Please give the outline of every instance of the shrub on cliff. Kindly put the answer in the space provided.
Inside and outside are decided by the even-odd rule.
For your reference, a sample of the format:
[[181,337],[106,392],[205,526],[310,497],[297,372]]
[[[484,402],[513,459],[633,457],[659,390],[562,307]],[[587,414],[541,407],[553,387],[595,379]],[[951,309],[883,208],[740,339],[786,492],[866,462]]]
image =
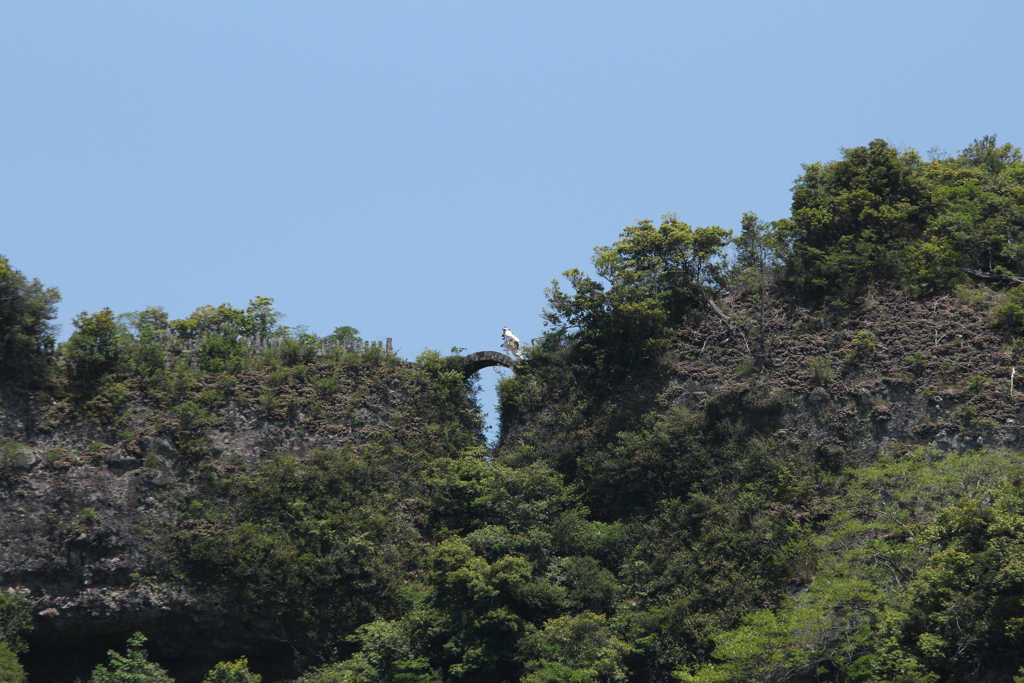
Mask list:
[[1007,299],[993,312],[993,318],[996,325],[1016,336],[1024,332],[1024,284],[1007,291]]
[[137,632],[127,640],[127,652],[123,655],[113,650],[108,651],[109,666],[99,665],[94,669],[89,683],[175,683],[165,669],[147,659],[144,645],[146,638],[143,634]]
[[219,662],[204,678],[203,683],[260,683],[263,677],[248,670],[248,661],[246,657],[242,657],[234,661],[228,662]]
[[27,603],[21,595],[2,592],[0,596],[0,644],[5,644],[11,652],[19,653],[27,651],[27,646],[22,636],[32,628],[32,613]]

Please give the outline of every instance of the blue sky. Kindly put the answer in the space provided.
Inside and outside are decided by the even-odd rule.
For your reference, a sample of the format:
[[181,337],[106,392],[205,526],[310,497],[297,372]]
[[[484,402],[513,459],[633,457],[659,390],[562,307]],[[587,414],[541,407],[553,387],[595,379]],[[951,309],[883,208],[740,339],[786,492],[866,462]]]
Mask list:
[[[1024,146],[1020,48],[1024,3],[979,1],[723,2],[362,2],[245,3],[11,2],[0,3],[0,249],[21,272],[61,289],[60,321],[67,336],[75,313],[109,307],[120,313],[160,304],[177,318],[204,304],[244,305],[254,295],[272,296],[288,322],[325,335],[341,324],[355,326],[369,339],[393,338],[402,355],[412,359],[425,348],[497,349],[503,324],[525,339],[539,335],[545,287],[568,267],[588,268],[593,246],[610,244],[626,224],[672,212],[691,225],[717,225],[736,230],[744,210],[770,220],[787,215],[793,181],[804,163],[837,158],[840,150],[880,138],[925,153],[934,146],[953,154],[984,134]],[[498,371],[486,370],[483,383],[491,386]]]

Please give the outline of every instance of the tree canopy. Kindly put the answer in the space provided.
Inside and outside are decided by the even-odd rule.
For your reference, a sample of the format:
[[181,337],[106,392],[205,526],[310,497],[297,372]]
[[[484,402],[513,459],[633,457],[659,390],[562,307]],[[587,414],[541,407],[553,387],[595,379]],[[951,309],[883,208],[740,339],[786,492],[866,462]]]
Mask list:
[[56,288],[43,286],[38,279],[29,280],[19,270],[12,268],[6,256],[0,255],[0,380],[37,383],[43,379],[48,357],[47,352],[53,350],[57,329],[51,321],[56,317],[56,304],[62,299]]
[[547,291],[548,306],[542,316],[556,339],[574,339],[581,352],[612,366],[625,366],[657,352],[673,325],[706,309],[722,286],[729,232],[717,226],[693,228],[669,213],[656,227],[653,221],[644,220],[626,228],[611,247],[596,247],[593,263],[602,283],[576,269],[563,273],[573,291],[565,292],[556,280]]
[[1024,270],[1021,244],[1024,228],[1024,167],[1019,150],[1011,145],[996,146],[995,135],[976,140],[957,156],[923,161],[914,149],[899,150],[879,139],[866,146],[843,150],[842,160],[806,165],[793,190],[792,216],[777,223],[788,278],[799,290],[842,305],[865,290],[869,284],[892,282],[924,295],[946,290],[967,280],[969,269],[1005,275],[1020,275]]

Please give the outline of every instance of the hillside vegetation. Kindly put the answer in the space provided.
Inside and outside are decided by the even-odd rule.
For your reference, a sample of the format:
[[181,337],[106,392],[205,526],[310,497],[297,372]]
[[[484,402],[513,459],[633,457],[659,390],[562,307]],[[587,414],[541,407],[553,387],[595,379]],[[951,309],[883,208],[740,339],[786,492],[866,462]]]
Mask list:
[[[789,681],[903,682],[1024,680],[1024,401],[1017,390],[1024,324],[1024,165],[1019,150],[990,136],[930,161],[879,140],[843,152],[841,160],[807,165],[795,184],[791,216],[771,223],[746,213],[737,235],[717,226],[691,227],[673,214],[627,227],[612,245],[595,249],[592,275],[572,268],[547,291],[546,332],[499,388],[502,433],[493,449],[484,443],[473,383],[436,351],[405,362],[342,326],[326,338],[282,326],[272,299],[256,296],[245,310],[210,305],[174,321],[158,308],[118,315],[109,310],[77,316],[70,339],[55,348],[51,322],[60,295],[0,260],[0,374],[4,381],[0,452],[0,587],[0,676],[1,680],[118,680],[245,681],[297,679],[303,683]],[[43,664],[59,647],[75,654],[64,667]]]

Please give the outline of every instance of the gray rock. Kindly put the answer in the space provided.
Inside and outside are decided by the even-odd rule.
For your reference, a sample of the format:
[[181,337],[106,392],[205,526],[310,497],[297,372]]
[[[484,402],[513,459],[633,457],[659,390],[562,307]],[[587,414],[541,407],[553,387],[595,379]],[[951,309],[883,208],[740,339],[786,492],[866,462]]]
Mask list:
[[831,398],[830,394],[822,387],[818,387],[811,392],[808,399],[815,405],[822,405],[829,402]]

